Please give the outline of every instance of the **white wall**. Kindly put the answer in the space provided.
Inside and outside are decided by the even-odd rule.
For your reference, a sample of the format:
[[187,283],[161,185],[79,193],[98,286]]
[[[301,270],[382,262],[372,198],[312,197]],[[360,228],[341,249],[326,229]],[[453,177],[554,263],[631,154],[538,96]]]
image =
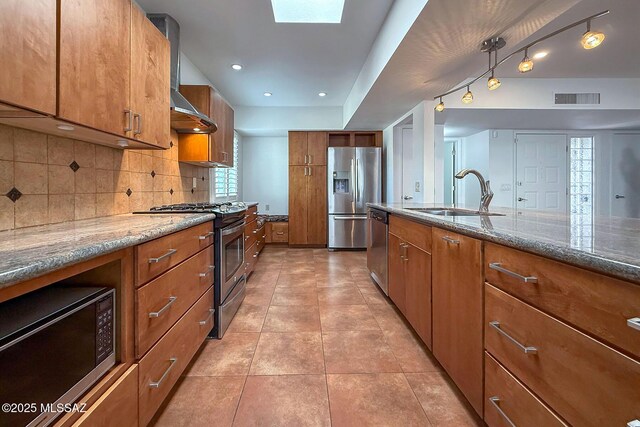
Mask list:
[[[458,164],[460,169],[477,169],[487,180],[489,175],[489,141],[490,131],[487,130],[461,139],[460,146],[459,160]],[[479,206],[480,200],[480,187],[478,179],[471,174],[457,181],[458,197],[458,204],[471,208]]]
[[489,155],[488,176],[494,196],[491,205],[502,207],[514,207],[515,163],[515,154],[514,131],[510,130],[491,130],[489,133]]
[[[259,212],[276,215],[288,215],[288,137],[249,137],[245,136],[242,140],[242,169],[241,180],[243,200],[250,202],[259,202]],[[267,212],[267,203],[270,207]]]
[[288,130],[334,130],[343,129],[342,122],[342,107],[241,107],[235,107],[235,121],[236,129],[246,136],[287,136]]

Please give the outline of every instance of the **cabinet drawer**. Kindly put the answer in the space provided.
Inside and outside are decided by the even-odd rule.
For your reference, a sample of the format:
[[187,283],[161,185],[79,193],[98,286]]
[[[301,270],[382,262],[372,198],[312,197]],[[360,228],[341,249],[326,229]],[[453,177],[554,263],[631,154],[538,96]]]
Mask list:
[[142,287],[136,290],[136,340],[137,358],[141,357],[193,304],[213,283],[213,266],[214,260],[213,245],[205,249]]
[[257,259],[258,254],[257,249],[257,242],[253,244],[253,245],[246,249],[244,256],[245,260],[245,272],[247,276],[254,270]]
[[394,234],[403,240],[431,254],[432,238],[431,227],[393,215],[390,215],[389,220],[389,232]]
[[541,401],[536,397],[490,355],[485,352],[485,384],[484,419],[489,427],[510,427],[514,425],[521,427],[562,427],[567,425],[560,419]]
[[274,243],[288,243],[289,238],[288,235],[288,223],[284,222],[271,222],[271,241]]
[[244,244],[245,250],[254,244],[256,240],[257,226],[257,222],[254,220],[245,225],[244,234],[245,243]]
[[147,425],[201,345],[207,332],[211,330],[213,323],[213,288],[210,288],[168,332],[160,340],[141,360],[139,364],[139,423],[142,427]]
[[[492,284],[544,311],[553,315],[635,356],[640,358],[640,330],[634,329],[627,324],[628,319],[640,317],[640,285],[629,283],[513,249],[493,244],[486,244],[486,280]],[[495,269],[502,268],[522,276],[535,278],[534,282],[525,282],[523,278],[518,278]]]
[[73,427],[103,427],[134,426],[138,426],[138,365],[132,365],[80,418],[73,425]]
[[203,249],[212,244],[214,240],[213,231],[213,222],[210,221],[154,240],[137,246],[135,250],[136,256],[136,286],[140,286]]
[[258,207],[257,205],[255,206],[248,207],[245,213],[245,222],[249,223],[249,222],[254,220],[257,219],[258,211],[257,213]]
[[496,288],[486,283],[485,288],[485,349],[522,382],[571,425],[582,426],[624,425],[640,415],[640,363],[605,345]]

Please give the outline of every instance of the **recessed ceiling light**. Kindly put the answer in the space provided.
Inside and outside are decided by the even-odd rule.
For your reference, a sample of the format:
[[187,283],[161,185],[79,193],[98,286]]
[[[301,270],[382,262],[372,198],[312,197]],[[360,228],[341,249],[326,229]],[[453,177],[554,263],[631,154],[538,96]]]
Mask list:
[[324,97],[328,94],[325,92],[320,92],[319,91],[318,96],[323,97]]
[[68,131],[74,131],[75,129],[73,126],[64,124],[60,124],[56,126],[59,130]]
[[242,70],[243,66],[239,64],[232,64],[231,67],[232,69],[237,71]]
[[271,97],[272,95],[272,93],[270,92],[264,92],[264,96],[267,97]]
[[297,0],[271,0],[275,21],[278,23],[341,23],[345,0],[307,0],[303,1]]
[[541,59],[547,56],[548,54],[548,52],[544,51],[542,51],[535,54],[534,54],[533,58],[536,59]]

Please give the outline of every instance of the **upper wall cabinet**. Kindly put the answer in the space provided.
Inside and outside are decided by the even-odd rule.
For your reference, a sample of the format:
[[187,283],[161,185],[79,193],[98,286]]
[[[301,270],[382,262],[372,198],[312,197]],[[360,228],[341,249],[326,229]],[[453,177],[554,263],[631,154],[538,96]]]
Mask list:
[[133,114],[130,107],[131,69],[131,19],[132,5],[130,0],[66,0],[60,2],[59,86],[59,107],[58,116],[69,121],[89,126],[93,128],[124,136],[128,136],[133,129]]
[[59,91],[59,103],[58,116],[69,121],[167,148],[170,141],[170,47],[168,41],[130,0],[70,0],[60,2]]
[[131,108],[133,112],[133,135],[135,139],[151,143],[165,148],[169,148],[170,140],[170,43],[159,30],[149,21],[141,10],[135,4],[132,8],[131,41]]
[[56,114],[56,0],[1,0],[0,5],[0,62],[2,69],[0,73],[0,100],[16,106],[30,109],[50,115]]
[[217,131],[211,134],[180,134],[179,155],[179,161],[214,167],[219,166],[233,167],[234,123],[234,111],[218,91],[207,85],[180,85],[180,92],[192,105],[215,121],[218,126]]
[[289,165],[327,165],[327,132],[309,132],[289,131]]

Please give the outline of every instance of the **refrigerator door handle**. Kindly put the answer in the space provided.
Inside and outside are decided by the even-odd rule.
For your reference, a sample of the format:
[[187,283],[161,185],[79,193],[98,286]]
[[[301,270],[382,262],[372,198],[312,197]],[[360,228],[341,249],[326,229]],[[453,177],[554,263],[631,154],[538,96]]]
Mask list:
[[355,159],[352,158],[350,161],[351,184],[351,187],[352,203],[355,201],[356,182],[355,165]]
[[355,175],[356,179],[355,184],[355,192],[356,202],[359,202],[360,198],[360,191],[359,174],[358,176],[359,170],[359,160],[360,159],[356,158],[355,163]]

